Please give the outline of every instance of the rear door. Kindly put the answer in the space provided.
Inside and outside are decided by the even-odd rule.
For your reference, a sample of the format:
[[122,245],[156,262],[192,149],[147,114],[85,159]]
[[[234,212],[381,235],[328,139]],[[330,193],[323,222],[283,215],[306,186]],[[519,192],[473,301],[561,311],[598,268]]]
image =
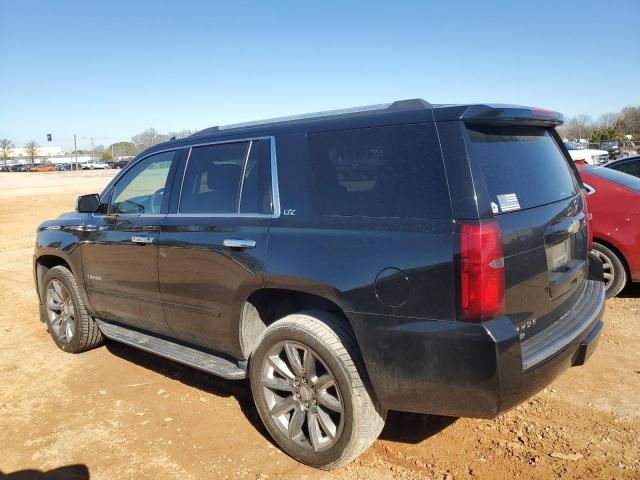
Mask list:
[[584,289],[587,270],[587,226],[580,186],[573,169],[559,146],[559,139],[552,129],[542,127],[513,125],[503,126],[467,125],[463,128],[480,214],[487,210],[496,218],[502,233],[505,262],[505,295],[506,313],[520,332],[521,340],[532,337],[559,318],[572,307]]
[[271,153],[272,138],[261,138],[196,146],[189,150],[183,177],[174,190],[176,201],[162,226],[159,244],[158,268],[161,294],[166,319],[176,338],[186,342],[218,351],[235,353],[238,348],[237,314],[240,309],[234,309],[254,290],[262,286],[262,276],[270,218],[278,213],[272,200]]

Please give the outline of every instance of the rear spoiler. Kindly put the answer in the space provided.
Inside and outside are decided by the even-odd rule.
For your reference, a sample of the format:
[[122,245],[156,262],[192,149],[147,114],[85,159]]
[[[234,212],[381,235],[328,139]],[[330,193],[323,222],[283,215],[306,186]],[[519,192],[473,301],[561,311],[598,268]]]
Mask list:
[[530,107],[506,105],[471,105],[465,109],[459,118],[465,123],[472,124],[509,125],[512,124],[551,127],[555,127],[560,125],[564,122],[564,118],[562,114],[554,111]]

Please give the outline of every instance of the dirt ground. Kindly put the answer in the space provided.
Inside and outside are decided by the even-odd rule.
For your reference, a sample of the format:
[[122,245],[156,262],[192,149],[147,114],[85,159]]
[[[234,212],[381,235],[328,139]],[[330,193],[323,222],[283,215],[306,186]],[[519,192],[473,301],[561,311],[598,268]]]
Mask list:
[[100,191],[114,172],[59,172],[38,174],[0,173],[0,473],[23,472],[25,478],[42,478],[38,473],[61,469],[47,478],[132,479],[287,478],[317,479],[456,478],[640,478],[640,287],[628,288],[621,297],[608,302],[602,341],[586,367],[572,368],[547,389],[517,408],[492,421],[390,413],[386,427],[378,441],[354,463],[337,471],[324,472],[308,468],[287,457],[271,442],[254,411],[247,382],[227,382],[116,343],[79,355],[66,354],[57,349],[39,320],[31,267],[36,225],[73,208],[76,195]]

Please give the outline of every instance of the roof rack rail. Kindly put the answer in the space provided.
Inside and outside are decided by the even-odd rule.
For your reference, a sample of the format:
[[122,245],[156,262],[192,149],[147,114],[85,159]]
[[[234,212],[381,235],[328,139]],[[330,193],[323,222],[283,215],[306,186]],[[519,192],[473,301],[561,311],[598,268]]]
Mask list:
[[409,99],[396,101],[389,103],[364,106],[310,113],[280,117],[255,121],[212,127],[196,132],[191,136],[196,136],[214,133],[220,131],[278,123],[288,122],[298,120],[309,120],[319,118],[342,115],[357,114],[376,111],[401,111],[423,109],[431,108],[431,104],[421,99]]

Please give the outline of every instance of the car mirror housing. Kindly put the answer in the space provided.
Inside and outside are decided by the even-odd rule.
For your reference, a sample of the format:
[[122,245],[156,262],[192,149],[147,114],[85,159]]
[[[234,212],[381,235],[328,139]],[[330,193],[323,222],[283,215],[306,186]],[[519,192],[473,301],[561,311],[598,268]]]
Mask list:
[[79,196],[76,202],[76,211],[80,213],[95,213],[100,205],[100,198],[98,194],[88,194]]

